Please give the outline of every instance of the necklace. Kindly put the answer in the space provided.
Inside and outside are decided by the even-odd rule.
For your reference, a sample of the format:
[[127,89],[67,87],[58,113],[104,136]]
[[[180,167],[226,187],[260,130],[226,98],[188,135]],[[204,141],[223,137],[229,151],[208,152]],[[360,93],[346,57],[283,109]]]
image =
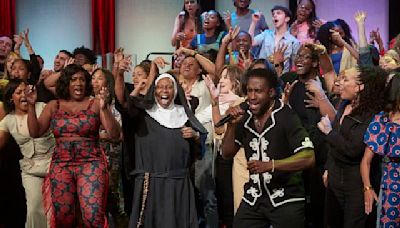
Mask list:
[[16,114],[15,116],[17,121],[16,121],[19,128],[22,128],[24,124],[24,122],[28,122],[24,120],[28,119],[27,118],[27,115],[18,115]]

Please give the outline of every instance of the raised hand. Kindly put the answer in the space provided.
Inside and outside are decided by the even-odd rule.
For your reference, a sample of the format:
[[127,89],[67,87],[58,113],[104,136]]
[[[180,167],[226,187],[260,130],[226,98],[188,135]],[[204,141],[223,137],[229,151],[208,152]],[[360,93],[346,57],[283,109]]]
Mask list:
[[367,13],[364,11],[357,11],[354,16],[354,18],[357,24],[361,24],[365,23],[365,20],[367,16]]
[[289,81],[288,83],[286,83],[282,96],[282,101],[286,104],[290,103],[289,102],[289,98],[293,89],[295,85],[298,81],[299,80],[297,80],[293,81],[290,85]]
[[229,10],[225,11],[227,12],[223,12],[223,19],[228,28],[232,27],[231,26],[231,14]]
[[175,51],[175,54],[178,56],[182,55],[182,54],[186,56],[193,56],[197,53],[195,52],[197,51],[183,47],[180,47],[179,49]]
[[117,67],[118,65],[118,63],[123,60],[124,56],[124,48],[121,47],[117,49],[114,52],[114,65],[115,63]]
[[75,61],[74,58],[71,57],[67,59],[64,64],[64,68],[68,66],[69,65],[74,64]]
[[31,49],[32,48],[30,43],[29,36],[29,29],[28,27],[25,31],[24,29],[23,35],[24,39],[24,43],[27,49]]
[[220,93],[220,84],[217,85],[217,88],[209,75],[204,76],[203,74],[203,79],[210,93],[212,99],[214,103],[218,103],[218,101]]
[[[171,64],[164,59],[165,58],[160,57],[156,57],[153,61],[153,63],[157,65],[158,67],[163,69],[163,67],[164,69],[166,65],[170,65]],[[181,48],[183,48],[182,46]]]
[[100,91],[98,96],[99,100],[100,108],[103,110],[107,108],[108,108],[109,103],[110,99],[110,94],[107,88],[108,87],[102,87]]
[[29,86],[26,86],[25,91],[25,96],[27,100],[28,104],[33,105],[35,105],[37,98],[37,94],[35,86],[31,85],[27,85]]
[[288,59],[286,58],[285,57],[285,52],[289,46],[283,43],[275,47],[273,55],[273,61],[271,61],[275,64],[280,64],[286,61]]
[[313,20],[312,25],[314,28],[318,29],[325,23],[319,19],[315,19],[317,20]]
[[256,12],[252,14],[252,22],[256,23],[260,20],[262,16],[262,12],[258,11],[260,12]]
[[130,55],[126,55],[128,56],[124,56],[124,57],[120,62],[119,60],[118,67],[120,72],[127,72],[131,71],[132,62],[131,59],[132,56]]
[[307,95],[308,99],[304,100],[305,106],[307,108],[319,108],[319,102],[317,98],[315,98],[317,97],[308,92],[306,92],[306,97]]
[[243,65],[245,69],[248,69],[250,66],[252,62],[252,59],[250,57],[250,52],[246,55],[244,52],[244,50],[239,50],[240,55],[243,60]]
[[13,38],[15,45],[15,49],[19,50],[19,49],[21,46],[24,40],[22,33],[14,35],[14,38]]
[[339,32],[335,31],[337,30],[330,29],[332,42],[336,44],[337,45],[342,46],[346,43],[345,42]]
[[235,28],[230,28],[228,34],[226,34],[222,40],[223,43],[228,44],[230,43],[236,38],[240,31],[240,27],[235,26]]

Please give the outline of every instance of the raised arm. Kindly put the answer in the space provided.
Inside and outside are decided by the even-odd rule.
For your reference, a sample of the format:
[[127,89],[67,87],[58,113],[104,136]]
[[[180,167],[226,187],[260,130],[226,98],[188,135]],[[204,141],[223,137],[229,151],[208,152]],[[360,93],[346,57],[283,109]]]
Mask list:
[[99,104],[100,119],[102,124],[107,132],[110,138],[115,139],[121,138],[120,137],[121,131],[121,127],[117,120],[114,117],[112,113],[111,108],[106,101],[108,98],[109,94],[106,88],[107,87],[103,87],[100,92],[99,96],[99,100],[95,99]]
[[127,105],[125,99],[125,89],[124,74],[125,72],[130,70],[131,62],[131,57],[129,56],[124,56],[123,49],[124,48],[118,48],[114,53],[114,62],[113,66],[112,73],[113,74],[115,83],[114,88],[116,97],[118,101],[122,106],[126,108]]
[[315,48],[318,50],[319,56],[319,63],[324,75],[324,80],[326,88],[329,93],[332,93],[333,87],[334,87],[334,83],[337,77],[337,75],[334,69],[331,59],[326,50],[325,46],[314,44]]
[[[218,52],[215,64],[215,76],[213,81],[216,83],[218,83],[223,68],[225,64],[225,58],[226,54],[228,51],[228,47],[236,37],[238,34],[240,30],[240,28],[238,27],[233,28],[235,29],[229,29],[229,31],[227,35],[226,34],[222,40],[221,45]],[[231,55],[230,57],[230,62],[231,60]]]
[[171,37],[171,44],[172,46],[177,47],[180,41],[184,39],[184,33],[180,32],[179,31],[184,16],[185,14],[185,12],[183,11],[178,14],[175,19],[173,31]]
[[359,47],[362,48],[367,47],[368,45],[365,30],[365,20],[367,15],[366,12],[362,11],[357,11],[354,16],[354,18],[356,22],[358,32],[359,42]]
[[183,53],[187,56],[193,56],[199,63],[205,71],[209,74],[214,75],[215,73],[215,64],[211,61],[202,55],[198,53],[194,50],[189,49],[182,47],[180,47],[178,51],[177,49],[177,55],[179,55],[182,53]]
[[36,91],[34,86],[31,85],[26,88],[25,92],[28,103],[28,126],[29,132],[31,137],[36,138],[41,137],[44,133],[48,131],[50,124],[52,114],[55,109],[56,105],[56,101],[55,100],[51,101],[46,105],[39,118],[37,118],[35,109],[35,105],[37,98],[37,96]]

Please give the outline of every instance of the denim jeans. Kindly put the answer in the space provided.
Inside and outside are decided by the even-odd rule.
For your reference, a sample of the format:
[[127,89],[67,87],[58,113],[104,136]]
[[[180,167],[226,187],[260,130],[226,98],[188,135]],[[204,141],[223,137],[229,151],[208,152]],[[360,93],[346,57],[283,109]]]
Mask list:
[[207,145],[206,151],[203,157],[195,162],[195,186],[198,190],[200,199],[203,205],[203,210],[207,228],[218,228],[218,213],[217,206],[216,189],[213,172],[214,168],[215,154],[212,145],[208,144]]

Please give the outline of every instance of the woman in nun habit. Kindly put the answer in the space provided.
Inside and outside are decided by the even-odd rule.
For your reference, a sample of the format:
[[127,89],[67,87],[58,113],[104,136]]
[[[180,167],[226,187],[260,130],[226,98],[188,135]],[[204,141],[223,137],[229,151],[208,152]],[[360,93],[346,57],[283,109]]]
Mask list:
[[157,78],[145,97],[129,97],[128,102],[128,112],[135,120],[134,125],[135,137],[135,168],[132,173],[134,180],[134,191],[132,211],[130,219],[130,228],[141,227],[187,228],[198,227],[193,186],[190,179],[189,169],[196,153],[200,153],[207,132],[196,118],[187,105],[183,90],[174,77],[164,72]]

